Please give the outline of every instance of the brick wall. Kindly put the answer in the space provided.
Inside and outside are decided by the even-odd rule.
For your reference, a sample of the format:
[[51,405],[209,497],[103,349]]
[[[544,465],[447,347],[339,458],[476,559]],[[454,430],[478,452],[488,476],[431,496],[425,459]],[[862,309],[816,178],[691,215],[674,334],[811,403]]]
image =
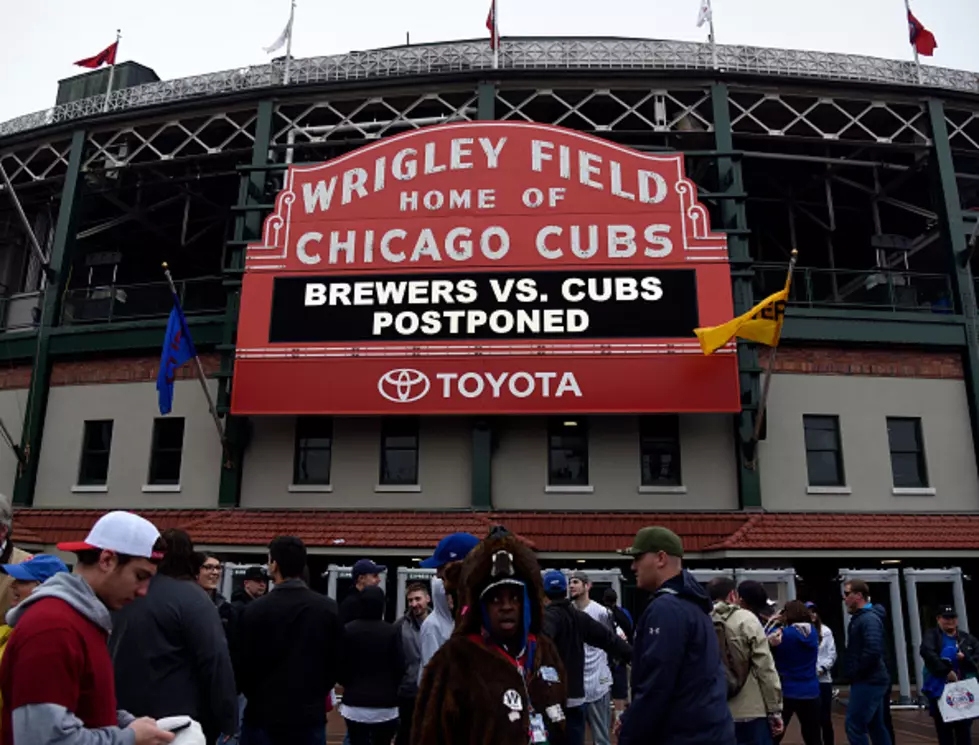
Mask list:
[[[160,359],[159,355],[149,356],[110,358],[56,363],[52,369],[52,386],[81,385],[104,383],[143,382],[155,382],[159,371]],[[220,369],[220,359],[218,353],[200,354],[202,365],[207,376],[215,374]],[[194,362],[189,362],[176,370],[176,379],[181,380],[195,377]]]
[[[913,378],[963,379],[964,375],[960,354],[928,351],[913,350],[846,349],[802,347],[780,347],[776,358],[775,373],[839,375],[856,375]],[[761,356],[762,367],[767,368],[768,356],[763,349]]]
[[32,366],[23,364],[0,368],[0,390],[24,389],[29,388]]

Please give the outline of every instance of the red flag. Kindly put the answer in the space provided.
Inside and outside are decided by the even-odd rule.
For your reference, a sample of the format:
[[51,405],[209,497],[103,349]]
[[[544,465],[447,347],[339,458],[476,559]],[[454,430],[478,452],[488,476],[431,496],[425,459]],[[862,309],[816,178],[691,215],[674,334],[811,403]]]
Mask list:
[[108,47],[97,54],[97,55],[74,62],[73,64],[77,66],[93,69],[98,68],[105,64],[111,65],[115,65],[118,40]]
[[486,22],[486,26],[490,33],[490,44],[492,50],[497,50],[499,47],[499,37],[496,18],[496,0],[491,0],[491,7]]
[[934,52],[938,45],[934,34],[925,28],[915,17],[909,9],[908,14],[909,35],[910,41],[920,55],[927,56],[933,56]]

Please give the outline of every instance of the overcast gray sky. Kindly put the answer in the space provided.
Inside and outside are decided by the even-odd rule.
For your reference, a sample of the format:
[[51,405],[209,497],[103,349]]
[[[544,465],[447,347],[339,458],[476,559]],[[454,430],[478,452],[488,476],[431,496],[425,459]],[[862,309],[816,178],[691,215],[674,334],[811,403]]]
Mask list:
[[[97,53],[113,41],[117,26],[124,31],[119,60],[134,60],[153,68],[163,80],[262,63],[268,59],[262,50],[278,36],[288,17],[289,0],[169,0],[165,4],[140,0],[28,0],[4,0],[5,43],[0,48],[0,121],[53,105],[58,80],[83,71],[70,63]],[[902,59],[910,58],[903,0],[713,0],[718,42],[855,53]],[[324,0],[298,0],[293,52],[298,58],[402,44],[410,30],[412,43],[485,37],[485,21],[490,0],[363,0],[355,3]],[[703,41],[706,29],[695,28],[698,0],[497,0],[501,35],[614,35]],[[939,47],[929,64],[979,71],[979,3],[974,0],[914,0],[913,12],[937,37]]]

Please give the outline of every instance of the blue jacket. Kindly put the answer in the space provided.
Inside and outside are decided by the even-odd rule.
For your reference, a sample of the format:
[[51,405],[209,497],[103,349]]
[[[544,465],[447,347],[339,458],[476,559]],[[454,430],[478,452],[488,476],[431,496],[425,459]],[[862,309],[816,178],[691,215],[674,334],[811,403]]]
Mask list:
[[851,683],[864,683],[878,685],[890,684],[890,678],[885,661],[885,635],[884,624],[887,611],[880,605],[875,604],[856,611],[849,620],[847,653],[844,668],[845,674]]
[[820,691],[816,668],[820,637],[811,624],[806,624],[809,628],[808,633],[803,633],[795,624],[785,627],[782,631],[782,640],[780,644],[772,648],[775,664],[781,680],[783,697],[787,699],[813,699],[819,697]]
[[632,676],[633,699],[623,718],[618,745],[735,745],[734,725],[727,705],[726,680],[711,616],[712,604],[698,582],[686,570],[658,589],[638,622],[635,635]]

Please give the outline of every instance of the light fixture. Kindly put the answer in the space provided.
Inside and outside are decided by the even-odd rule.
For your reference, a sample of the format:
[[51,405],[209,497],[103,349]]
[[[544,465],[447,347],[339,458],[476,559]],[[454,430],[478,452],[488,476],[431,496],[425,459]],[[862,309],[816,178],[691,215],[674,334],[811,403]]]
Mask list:
[[576,427],[578,426],[578,422],[574,420],[568,420],[563,422],[563,426],[568,427]]
[[881,560],[881,565],[894,565],[901,564],[903,560],[897,559],[885,559]]
[[577,562],[575,563],[582,564],[586,563],[586,560],[583,559],[579,559],[575,561]]
[[423,560],[420,558],[412,558],[411,561],[414,562],[419,563]]

